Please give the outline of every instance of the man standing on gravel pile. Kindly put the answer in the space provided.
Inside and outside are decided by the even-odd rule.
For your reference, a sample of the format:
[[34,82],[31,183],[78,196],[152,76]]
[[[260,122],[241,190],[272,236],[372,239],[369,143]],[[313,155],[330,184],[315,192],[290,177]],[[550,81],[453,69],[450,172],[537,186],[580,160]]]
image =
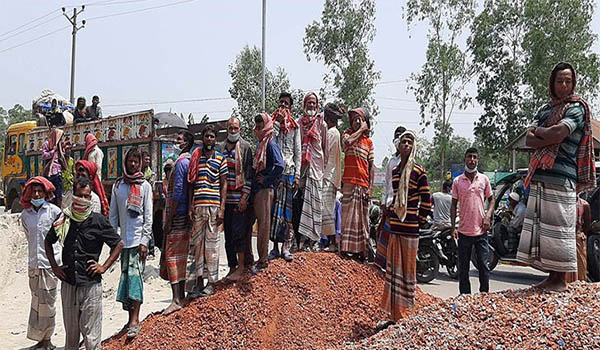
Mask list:
[[[53,273],[44,248],[44,240],[53,223],[61,213],[61,209],[47,201],[54,197],[54,187],[50,181],[40,175],[31,179],[26,183],[20,203],[24,209],[21,214],[21,220],[28,243],[29,260],[28,267],[29,284],[32,297],[27,334],[27,338],[39,342],[32,348],[48,350],[56,348],[51,342],[51,337],[54,331],[56,309],[55,309],[57,278]],[[56,261],[61,262],[61,248],[60,244],[54,244],[54,257]]]
[[[458,239],[458,258],[459,288],[460,294],[471,294],[471,288],[469,279],[470,261],[472,250],[475,249],[480,285],[479,292],[489,292],[489,270],[488,263],[489,245],[487,232],[490,227],[491,219],[494,212],[494,202],[490,182],[486,175],[479,173],[477,169],[479,156],[477,149],[469,147],[465,154],[465,172],[454,180],[452,190],[452,199],[450,211],[451,226],[454,239]],[[457,230],[456,227],[457,204],[460,204],[460,222]],[[489,206],[486,214],[485,205],[486,198]]]
[[432,205],[427,175],[424,168],[416,163],[415,157],[416,151],[416,132],[407,129],[398,139],[399,147],[400,163],[393,171],[392,179],[393,199],[387,207],[387,224],[390,234],[387,250],[385,280],[385,286],[381,304],[381,308],[388,313],[389,320],[378,322],[377,329],[382,329],[407,316],[408,310],[414,306],[414,297],[416,285],[416,258],[419,242],[419,232],[420,224],[424,222],[431,212]]
[[550,102],[540,109],[527,133],[526,144],[536,150],[530,161],[528,175],[524,182],[525,187],[530,186],[530,191],[524,223],[517,254],[518,259],[544,271],[549,271],[549,276],[535,287],[551,291],[563,291],[567,289],[565,278],[567,272],[577,271],[576,229],[577,215],[577,193],[595,187],[595,171],[591,125],[591,116],[588,103],[574,92],[576,84],[576,74],[572,64],[561,62],[554,67],[549,80]]
[[143,302],[143,274],[148,251],[149,242],[152,237],[152,211],[153,199],[151,186],[145,179],[141,169],[142,156],[137,149],[133,148],[126,153],[123,168],[123,178],[116,181],[113,187],[111,199],[109,219],[111,224],[115,229],[119,228],[124,243],[124,247],[121,256],[121,273],[117,295],[117,300],[123,304],[123,309],[128,311],[129,317],[127,328],[127,338],[131,339],[136,337],[141,327],[139,317],[140,309]]

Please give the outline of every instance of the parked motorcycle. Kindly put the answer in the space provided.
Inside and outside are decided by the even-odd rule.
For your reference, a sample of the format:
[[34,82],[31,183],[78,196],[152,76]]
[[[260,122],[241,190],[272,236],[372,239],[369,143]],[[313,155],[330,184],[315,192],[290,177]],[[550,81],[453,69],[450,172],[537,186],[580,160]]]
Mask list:
[[456,243],[453,238],[451,229],[439,230],[435,230],[431,228],[431,224],[426,224],[420,229],[419,244],[417,255],[417,281],[421,283],[428,283],[437,277],[440,264],[446,266],[447,271],[449,276],[454,279],[458,279],[458,252]]

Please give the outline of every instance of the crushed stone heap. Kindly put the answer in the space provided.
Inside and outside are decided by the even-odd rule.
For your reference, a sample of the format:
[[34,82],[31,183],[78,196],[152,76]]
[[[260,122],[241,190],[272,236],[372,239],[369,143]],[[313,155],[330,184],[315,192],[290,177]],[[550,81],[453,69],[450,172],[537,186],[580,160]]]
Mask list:
[[[219,287],[215,295],[197,300],[178,312],[167,316],[155,313],[144,320],[139,335],[130,343],[126,342],[124,333],[117,334],[104,343],[104,350],[129,349],[143,350],[158,349],[180,350],[197,349],[328,349],[366,338],[374,334],[376,322],[385,316],[379,307],[383,289],[383,275],[372,267],[349,259],[343,259],[334,254],[320,253],[296,253],[292,263],[287,263],[279,259],[270,264],[268,270],[239,283]],[[417,290],[417,309],[440,300]]]

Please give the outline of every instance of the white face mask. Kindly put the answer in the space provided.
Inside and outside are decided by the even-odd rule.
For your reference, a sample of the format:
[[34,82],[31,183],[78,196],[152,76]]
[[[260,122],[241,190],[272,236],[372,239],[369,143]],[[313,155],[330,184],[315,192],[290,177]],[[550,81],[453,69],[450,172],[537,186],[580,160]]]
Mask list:
[[468,173],[473,173],[477,172],[477,167],[476,167],[472,169],[468,168],[467,164],[466,166],[465,164],[465,172]]
[[182,149],[179,144],[175,144],[173,147],[173,149],[176,153],[180,153],[182,150]]
[[305,110],[304,113],[309,116],[311,117],[316,115],[317,113],[316,109],[312,109],[314,110]]
[[240,137],[240,133],[235,133],[237,134],[228,134],[228,141],[232,142],[230,143],[236,143],[239,139]]

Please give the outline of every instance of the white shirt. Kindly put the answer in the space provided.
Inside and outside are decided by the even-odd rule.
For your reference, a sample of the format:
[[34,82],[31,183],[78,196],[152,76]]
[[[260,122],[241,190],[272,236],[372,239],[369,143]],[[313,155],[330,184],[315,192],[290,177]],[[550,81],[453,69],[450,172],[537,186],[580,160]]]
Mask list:
[[95,146],[95,147],[88,155],[88,161],[95,163],[97,167],[97,174],[100,180],[103,178],[101,177],[102,171],[102,164],[104,155],[101,149],[97,146]]
[[510,223],[509,222],[509,227],[516,229],[520,228],[523,224],[526,212],[526,205],[521,202],[519,202],[513,211],[514,215]]
[[153,202],[151,185],[145,180],[140,187],[140,194],[142,198],[143,213],[136,216],[131,216],[127,207],[127,202],[129,195],[131,186],[120,179],[113,187],[110,208],[109,220],[111,224],[115,229],[120,228],[120,234],[124,244],[124,248],[130,248],[139,246],[141,244],[147,247],[152,235],[152,224]]
[[280,123],[275,120],[273,130],[273,141],[279,146],[285,165],[283,172],[283,175],[293,175],[296,177],[300,176],[301,162],[301,144],[300,127],[292,129],[286,133],[280,132]]
[[[61,213],[61,209],[50,203],[44,203],[37,212],[33,207],[23,210],[21,214],[21,220],[28,242],[28,267],[34,269],[47,269],[51,267],[46,254],[45,247],[45,238],[55,221]],[[58,242],[53,245],[55,259],[59,267],[62,263],[62,246]]]
[[101,215],[101,202],[99,197],[96,193],[92,191],[91,193],[92,211],[93,212],[100,213]]
[[323,176],[323,179],[328,181],[334,185],[336,189],[341,189],[342,169],[342,163],[341,161],[342,155],[340,139],[340,134],[336,127],[332,127],[327,131],[328,147],[327,154],[328,152],[328,160],[326,164],[325,169]]
[[433,211],[433,218],[434,224],[442,224],[451,222],[450,215],[450,211],[452,199],[452,195],[449,193],[439,192],[433,193],[433,202],[434,206]]
[[397,167],[401,162],[401,158],[394,154],[389,160],[387,164],[383,194],[382,195],[382,201],[381,203],[388,207],[392,204],[394,196],[393,192],[392,181],[392,175],[393,169]]

